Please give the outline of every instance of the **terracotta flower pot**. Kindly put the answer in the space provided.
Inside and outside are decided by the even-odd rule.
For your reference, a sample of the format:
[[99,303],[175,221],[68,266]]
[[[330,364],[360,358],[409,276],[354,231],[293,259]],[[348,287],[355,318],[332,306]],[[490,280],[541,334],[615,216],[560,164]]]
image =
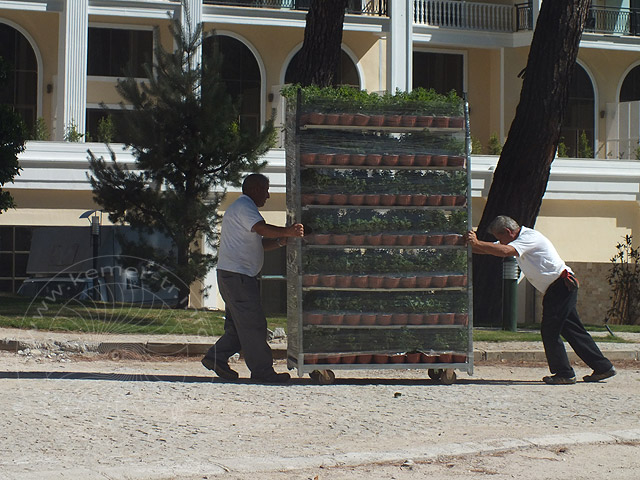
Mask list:
[[314,203],[315,199],[315,194],[301,194],[301,204],[304,205],[310,205]]
[[413,234],[412,237],[412,245],[420,246],[428,244],[427,243],[428,235],[426,234]]
[[427,199],[427,195],[423,194],[415,194],[411,196],[411,204],[415,206],[424,206],[426,203]]
[[369,166],[379,166],[382,160],[382,155],[380,154],[367,154],[365,161],[365,164]]
[[386,326],[391,325],[392,318],[392,314],[387,314],[381,313],[383,314],[378,314],[376,320],[376,324],[382,326]]
[[433,155],[431,158],[431,166],[433,166],[442,167],[447,165],[448,156],[446,155]]
[[313,241],[315,244],[322,245],[326,245],[330,244],[332,236],[331,234],[314,234],[313,237]]
[[468,314],[464,313],[457,313],[455,314],[454,323],[456,325],[465,325],[465,327],[468,323]]
[[435,117],[431,116],[419,115],[421,116],[417,116],[416,122],[416,126],[419,127],[430,127],[433,123],[434,118]]
[[411,205],[412,201],[412,195],[406,194],[398,194],[396,197],[396,204],[400,206],[407,206]]
[[317,165],[329,165],[331,162],[332,158],[331,154],[321,153],[317,154],[316,155],[314,164]]
[[441,234],[430,234],[432,235],[428,235],[427,241],[427,245],[432,246],[437,246],[442,245],[443,241],[443,235]]
[[454,206],[456,203],[456,196],[452,195],[443,195],[441,199],[441,205],[444,206]]
[[426,199],[425,204],[429,206],[438,206],[440,205],[442,196],[440,195],[428,195]]
[[383,286],[384,278],[383,276],[375,275],[369,275],[368,280],[368,288],[382,288]]
[[413,352],[411,353],[407,353],[406,356],[406,363],[415,364],[420,363],[421,357],[421,353],[419,352]]
[[366,235],[366,243],[369,245],[376,246],[381,244],[382,242],[382,234],[368,234],[370,235]]
[[336,113],[328,113],[330,114],[325,114],[324,124],[327,125],[336,125],[338,124],[340,115]]
[[322,286],[325,287],[335,287],[336,279],[336,275],[320,275],[318,283]]
[[360,166],[364,164],[366,159],[366,155],[362,154],[351,154],[349,158],[349,161],[350,165],[356,166]]
[[335,154],[332,160],[332,164],[334,165],[338,165],[342,166],[347,165],[350,163],[350,154],[340,153],[342,154]]
[[464,117],[450,117],[449,120],[449,125],[448,123],[449,128],[462,128],[464,125]]
[[451,363],[453,359],[453,355],[450,353],[442,353],[437,356],[438,363]]
[[361,114],[359,113],[354,115],[353,124],[353,125],[360,126],[364,126],[368,125],[370,119],[369,115]]
[[337,245],[343,245],[347,244],[348,240],[348,234],[332,234],[331,241],[332,244]]
[[457,195],[455,199],[455,205],[459,206],[463,206],[466,205],[467,201],[467,199],[465,195]]
[[394,313],[392,316],[392,324],[395,325],[406,325],[408,324],[408,320],[409,314],[405,313]]
[[361,314],[359,313],[354,313],[352,314],[345,314],[343,323],[346,325],[355,326],[360,324],[361,318]]
[[388,246],[392,246],[396,244],[397,239],[398,235],[394,234],[382,234],[382,245]]
[[401,115],[391,114],[389,115],[385,115],[384,118],[384,125],[387,126],[396,127],[400,125],[401,117]]
[[351,286],[352,282],[352,276],[348,275],[337,275],[336,278],[336,282],[335,284],[337,288],[348,288]]
[[408,324],[413,325],[422,325],[424,322],[424,314],[420,313],[410,313],[408,317]]
[[347,203],[348,195],[346,194],[333,194],[331,198],[331,203],[334,205],[346,205]]
[[399,156],[400,155],[392,154],[387,154],[382,156],[382,164],[386,166],[395,166],[398,164]]
[[365,194],[364,199],[364,203],[367,205],[372,206],[376,206],[380,204],[381,195],[377,194]]
[[325,320],[327,324],[332,325],[342,325],[344,318],[344,314],[339,314],[335,313],[337,314],[331,314],[325,315]]
[[304,354],[304,363],[307,364],[317,364],[318,360],[318,355],[316,354]]
[[452,359],[453,363],[466,363],[467,355],[465,354],[454,354],[456,353],[452,354]]
[[454,324],[455,314],[451,313],[440,313],[438,316],[438,324],[441,325],[452,325]]
[[365,313],[361,314],[360,324],[362,325],[369,326],[375,325],[377,315],[373,313]]
[[438,323],[438,314],[430,313],[424,315],[423,323],[426,325],[437,325]]
[[411,166],[414,164],[415,160],[415,155],[411,154],[400,154],[398,158],[398,165],[403,166]]
[[396,245],[404,246],[408,246],[412,244],[413,242],[413,235],[409,234],[405,235],[398,235],[396,242]]
[[452,275],[447,278],[447,287],[462,287],[464,283],[465,279],[465,275]]
[[338,124],[341,125],[347,125],[345,126],[353,125],[354,119],[354,114],[344,113],[340,113],[342,114],[339,114]]
[[302,276],[302,285],[306,287],[312,286],[316,286],[318,284],[319,276],[318,274],[306,274]]
[[465,160],[465,158],[461,156],[449,156],[447,162],[447,166],[454,167],[459,167],[464,166]]
[[323,314],[315,313],[304,313],[303,316],[303,324],[308,325],[319,325],[323,323],[324,316]]
[[360,246],[364,244],[365,242],[365,235],[361,234],[349,234],[348,243],[351,245]]
[[400,125],[404,127],[414,127],[416,124],[417,120],[417,116],[415,115],[403,115],[400,121]]
[[368,126],[382,126],[384,123],[385,119],[384,115],[371,115],[369,119]]
[[365,196],[362,194],[350,194],[348,197],[348,203],[351,205],[363,205]]
[[392,276],[385,276],[383,282],[383,288],[397,288],[400,284],[400,277]]
[[379,364],[384,364],[388,363],[389,357],[388,359],[388,355],[384,354],[374,354],[373,357],[373,362]]
[[359,288],[368,288],[368,282],[369,280],[368,275],[354,275],[352,279],[352,287]]
[[339,364],[341,360],[341,359],[340,355],[328,355],[326,358],[326,363],[329,364]]
[[308,123],[314,125],[320,125],[324,124],[325,116],[324,114],[317,112],[312,112],[308,114]]
[[352,364],[356,362],[357,356],[358,355],[352,354],[346,354],[348,355],[343,354],[340,358],[340,363],[345,364]]
[[415,276],[409,276],[405,277],[400,278],[400,287],[403,288],[414,288],[416,287],[416,283],[417,277]]
[[396,201],[396,195],[394,194],[382,194],[380,197],[380,204],[386,206],[390,206],[395,205]]
[[331,195],[329,194],[320,193],[315,195],[315,199],[314,200],[316,204],[322,205],[326,205],[330,203],[331,201]]
[[[448,128],[449,124],[449,117],[440,117],[436,116],[438,117],[434,117],[433,121],[432,126],[436,128]],[[326,119],[325,122],[326,124]]]
[[392,354],[394,355],[389,355],[389,363],[405,363],[406,359],[406,358],[405,354]]
[[431,281],[432,277],[430,276],[418,276],[416,280],[416,287],[421,288],[429,288],[431,285]]
[[438,275],[436,276],[432,276],[431,279],[431,285],[429,285],[433,288],[444,288],[446,285],[447,281],[447,277],[442,275]]
[[437,355],[427,354],[421,352],[420,359],[421,363],[435,363],[437,359]]
[[461,235],[455,234],[445,234],[443,238],[443,243],[446,245],[456,245],[460,236]]
[[301,165],[311,165],[315,164],[316,156],[318,156],[314,153],[304,153],[300,155],[300,161]]
[[425,154],[415,155],[414,164],[416,166],[430,166],[432,157],[433,156]]
[[310,115],[309,113],[304,113],[299,116],[299,120],[298,124],[302,126],[307,124],[309,123]]
[[356,358],[356,363],[361,364],[368,364],[372,362],[373,355],[369,354],[358,354]]

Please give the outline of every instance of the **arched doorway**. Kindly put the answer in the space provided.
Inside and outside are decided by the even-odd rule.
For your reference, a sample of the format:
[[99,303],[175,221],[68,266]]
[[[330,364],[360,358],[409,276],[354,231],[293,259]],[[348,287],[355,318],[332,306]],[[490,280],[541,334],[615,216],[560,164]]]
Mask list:
[[10,105],[21,115],[29,131],[32,131],[35,124],[37,115],[38,75],[37,61],[35,53],[29,42],[22,33],[9,25],[0,23],[0,55],[10,68],[6,86],[0,92],[0,104]]
[[[341,52],[341,59],[338,71],[338,85],[350,85],[359,88],[361,87],[360,80],[356,66],[350,56],[343,50]],[[297,68],[297,64],[300,60],[300,51],[298,51],[291,60],[287,68],[285,75],[285,83],[293,83],[293,72],[295,72]]]
[[[595,123],[594,108],[594,89],[589,75],[581,65],[576,64],[570,87],[567,110],[562,125],[560,142],[566,146],[566,157],[593,158],[594,154]],[[559,151],[559,155],[563,153]]]
[[203,45],[204,50],[208,55],[219,54],[221,58],[221,75],[227,86],[227,90],[235,99],[240,101],[240,126],[243,131],[254,133],[258,136],[261,126],[261,77],[259,65],[253,53],[244,43],[237,39],[227,35],[216,34],[206,38]]

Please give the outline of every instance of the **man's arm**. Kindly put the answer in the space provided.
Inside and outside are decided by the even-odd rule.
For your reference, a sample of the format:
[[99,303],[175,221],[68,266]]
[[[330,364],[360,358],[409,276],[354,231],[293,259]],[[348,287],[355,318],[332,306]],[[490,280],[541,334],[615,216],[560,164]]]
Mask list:
[[285,237],[300,237],[304,236],[304,228],[302,224],[298,223],[285,227],[281,227],[269,224],[263,221],[257,223],[252,227],[252,231],[256,232],[263,237],[263,248],[266,250],[272,250],[286,245]]
[[468,231],[464,237],[467,245],[472,246],[472,252],[476,254],[487,254],[499,257],[519,256],[517,250],[512,246],[478,240],[475,231]]

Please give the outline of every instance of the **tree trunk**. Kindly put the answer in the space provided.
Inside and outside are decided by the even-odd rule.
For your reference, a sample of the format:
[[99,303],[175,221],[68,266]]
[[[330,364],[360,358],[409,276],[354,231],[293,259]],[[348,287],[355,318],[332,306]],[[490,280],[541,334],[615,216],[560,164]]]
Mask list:
[[[495,172],[485,208],[478,229],[478,237],[483,240],[495,240],[486,231],[488,225],[498,215],[508,215],[520,224],[533,227],[541,206],[559,139],[561,126],[568,100],[568,93],[590,0],[549,0],[543,1],[531,45],[518,107]],[[485,325],[501,324],[501,259],[484,255],[476,255],[474,259],[474,316],[476,324]]]
[[297,73],[295,82],[305,86],[311,85],[326,86],[336,85],[339,78],[338,74],[341,56],[341,47],[344,18],[348,0],[312,0],[306,19],[303,45],[297,65]]

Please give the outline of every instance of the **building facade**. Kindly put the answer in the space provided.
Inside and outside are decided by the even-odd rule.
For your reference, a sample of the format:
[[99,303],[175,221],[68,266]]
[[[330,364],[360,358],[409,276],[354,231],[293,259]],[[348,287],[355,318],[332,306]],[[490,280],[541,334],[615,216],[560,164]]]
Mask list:
[[[89,227],[81,213],[100,208],[94,204],[88,179],[87,149],[106,156],[105,145],[96,141],[103,114],[101,103],[117,109],[121,100],[114,86],[127,70],[143,81],[143,63],[152,58],[154,41],[171,49],[170,18],[188,18],[193,24],[202,22],[207,36],[204,48],[217,48],[223,53],[225,78],[231,92],[242,95],[241,124],[257,130],[274,111],[278,124],[283,122],[284,103],[279,94],[302,43],[309,0],[188,0],[185,10],[177,0],[0,0],[0,55],[15,65],[9,88],[1,92],[0,101],[18,110],[33,133],[20,160],[23,171],[8,188],[19,207],[0,215],[0,291],[15,292],[25,277],[32,230],[40,226]],[[639,184],[640,180],[640,0],[593,0],[581,45],[562,134],[562,156],[554,162],[537,227],[555,243],[561,254],[583,279],[582,307],[587,323],[601,323],[610,301],[606,276],[615,247],[624,235],[640,232]],[[469,101],[471,131],[476,147],[472,156],[473,221],[479,221],[498,157],[490,152],[491,137],[503,143],[518,105],[521,83],[518,74],[525,66],[541,0],[518,1],[514,0],[350,0],[344,24],[341,81],[371,91],[407,90],[418,86],[465,93]],[[267,222],[285,223],[285,156],[281,144],[266,156],[273,194],[264,211]],[[267,257],[264,285],[268,310],[276,311],[284,309],[283,252]],[[540,316],[539,300],[525,281],[520,283],[520,321],[533,321]],[[210,292],[205,298],[194,285],[192,304],[218,308],[223,305],[216,294],[215,275],[212,271],[204,281]],[[117,159],[133,164],[133,157],[116,146]],[[225,205],[234,200],[239,192],[230,189]]]

